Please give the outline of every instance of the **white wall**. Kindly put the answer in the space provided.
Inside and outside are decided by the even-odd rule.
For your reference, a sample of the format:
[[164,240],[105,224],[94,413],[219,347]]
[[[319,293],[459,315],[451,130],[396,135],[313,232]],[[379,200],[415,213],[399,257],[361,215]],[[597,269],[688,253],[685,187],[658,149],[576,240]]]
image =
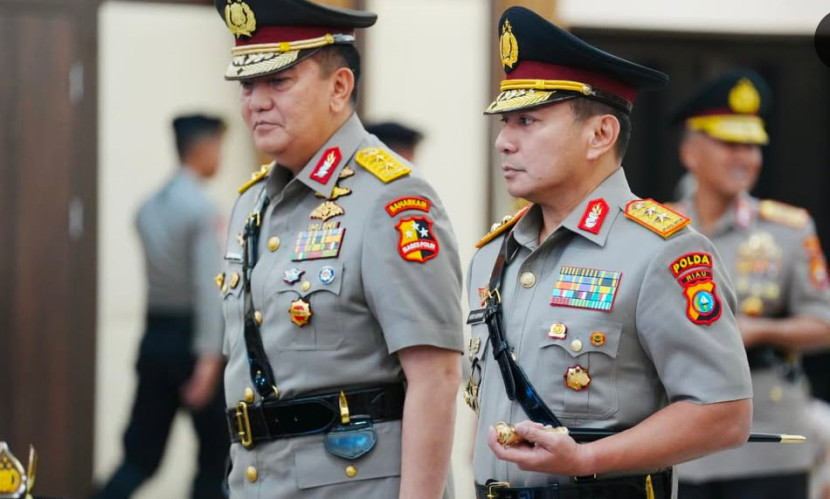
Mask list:
[[[178,166],[170,121],[177,113],[198,111],[219,114],[230,123],[229,136],[219,177],[212,182],[210,189],[222,212],[229,213],[236,189],[253,166],[255,161],[237,109],[237,85],[222,80],[232,40],[214,10],[208,7],[178,7],[121,2],[105,2],[99,13],[100,34],[99,169],[99,269],[97,379],[94,473],[98,480],[104,480],[121,459],[121,442],[135,389],[134,367],[138,343],[142,334],[145,288],[139,242],[133,227],[133,216],[141,201],[168,178]],[[141,490],[137,499],[186,497],[193,471],[194,439],[189,423],[181,417],[168,446],[168,454],[158,477]]]
[[581,0],[557,0],[559,14],[564,22],[570,25],[588,27],[614,27],[630,29],[647,29],[712,32],[813,35],[821,19],[830,12],[830,4],[825,0],[704,0],[689,1],[669,0],[595,0],[588,2]]

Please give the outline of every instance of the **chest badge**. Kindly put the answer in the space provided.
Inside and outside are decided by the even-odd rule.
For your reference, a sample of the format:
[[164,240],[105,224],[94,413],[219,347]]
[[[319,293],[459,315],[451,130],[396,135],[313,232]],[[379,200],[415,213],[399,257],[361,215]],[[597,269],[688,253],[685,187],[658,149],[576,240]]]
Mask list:
[[340,226],[340,222],[329,222],[321,224],[313,224],[309,226],[309,230],[299,234],[297,239],[292,257],[292,261],[301,261],[330,258],[336,258],[339,254],[346,229]]
[[398,249],[400,254],[405,260],[422,263],[438,256],[439,250],[439,243],[433,232],[432,227],[433,222],[429,218],[423,217],[412,217],[402,219],[395,227],[400,233],[399,245]]
[[318,274],[318,277],[321,283],[325,285],[329,285],[333,283],[336,277],[336,273],[335,269],[331,266],[325,266],[321,268]]
[[292,301],[290,305],[289,311],[292,323],[300,327],[303,327],[310,323],[311,318],[313,314],[311,310],[310,303],[302,298]]
[[333,201],[326,200],[314,209],[310,215],[311,219],[326,221],[331,218],[337,217],[345,214],[345,210],[339,205]]
[[556,323],[551,325],[547,334],[549,338],[560,340],[566,339],[567,335],[567,326],[563,323]]
[[599,198],[589,202],[578,227],[583,230],[594,234],[598,234],[608,213],[609,208],[604,199]]
[[285,283],[292,285],[299,281],[302,277],[305,271],[295,267],[287,270],[284,272],[283,279]]
[[592,379],[588,370],[579,365],[568,368],[564,376],[565,382],[567,387],[578,392],[587,389],[591,383]]
[[621,272],[576,267],[562,266],[554,288],[550,302],[550,306],[562,306],[595,310],[608,312],[612,310],[615,297],[621,278]]

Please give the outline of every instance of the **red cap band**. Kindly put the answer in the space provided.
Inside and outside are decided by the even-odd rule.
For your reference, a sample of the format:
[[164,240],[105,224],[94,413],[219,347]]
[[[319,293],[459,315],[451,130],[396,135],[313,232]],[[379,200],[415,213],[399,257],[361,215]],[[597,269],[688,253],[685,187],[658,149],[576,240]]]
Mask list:
[[531,60],[522,60],[515,69],[506,75],[506,79],[568,80],[588,84],[597,89],[618,95],[633,104],[636,93],[635,89],[621,81],[600,73]]
[[265,26],[257,28],[252,37],[245,37],[237,38],[236,42],[236,46],[243,46],[259,44],[267,44],[285,42],[293,42],[312,39],[322,37],[328,34],[354,34],[353,30],[340,28],[322,27],[298,26]]

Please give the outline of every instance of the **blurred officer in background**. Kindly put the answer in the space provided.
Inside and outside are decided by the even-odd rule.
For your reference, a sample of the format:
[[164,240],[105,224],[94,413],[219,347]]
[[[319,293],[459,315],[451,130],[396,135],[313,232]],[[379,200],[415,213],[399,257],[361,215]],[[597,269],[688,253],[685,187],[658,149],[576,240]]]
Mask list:
[[373,25],[377,16],[367,12],[325,7],[306,0],[216,0],[216,8],[237,41],[225,78],[240,81],[240,109],[258,150],[275,159],[242,187],[230,221],[221,287],[224,303],[228,364],[224,377],[232,441],[229,483],[233,498],[391,498],[434,499],[445,495],[460,373],[463,328],[460,308],[461,276],[456,243],[445,208],[435,192],[413,166],[367,132],[355,112],[360,64],[353,31]]
[[[495,143],[509,193],[534,203],[484,237],[471,265],[469,284],[471,376],[466,389],[467,399],[480,410],[473,469],[479,499],[516,498],[667,499],[673,496],[673,464],[741,444],[748,436],[751,411],[749,372],[733,311],[732,290],[712,243],[688,226],[689,220],[650,199],[640,199],[631,192],[621,165],[631,128],[630,114],[637,91],[664,87],[667,75],[598,50],[525,8],[513,7],[502,15],[498,32],[506,78],[501,84],[501,93],[485,113],[499,115],[503,124]],[[506,439],[492,426],[515,420],[518,439]],[[606,430],[614,435],[591,442],[582,436],[587,429]],[[567,427],[570,434],[546,430],[541,424]]]
[[[675,207],[693,220],[692,225],[711,239],[735,285],[738,299],[738,323],[750,364],[753,386],[753,431],[808,434],[807,409],[810,401],[808,387],[799,362],[802,350],[830,345],[830,295],[826,265],[811,217],[804,209],[769,200],[760,200],[748,195],[758,178],[762,162],[761,147],[769,142],[763,119],[770,107],[770,91],[766,82],[757,73],[740,68],[705,84],[676,112],[675,121],[684,127],[680,150],[681,161],[696,180],[696,187]],[[816,449],[811,445],[748,445],[679,466],[680,499],[806,499],[809,473]]]
[[374,135],[391,149],[405,159],[411,162],[415,160],[416,149],[418,145],[423,139],[423,134],[417,130],[408,127],[400,123],[391,121],[372,124],[368,124],[366,127],[367,132]]
[[145,481],[154,474],[162,458],[173,419],[180,407],[190,412],[199,442],[198,467],[191,494],[192,499],[223,498],[222,485],[229,441],[223,414],[224,405],[221,395],[221,375],[224,363],[221,352],[223,323],[220,308],[221,302],[216,295],[212,279],[217,263],[221,261],[220,234],[223,223],[201,183],[215,175],[219,166],[225,125],[221,119],[202,115],[178,116],[173,122],[177,149],[181,165],[170,180],[141,206],[136,218],[136,226],[142,243],[148,287],[146,325],[138,357],[138,386],[130,421],[124,437],[124,461],[97,497],[104,499],[128,498]]

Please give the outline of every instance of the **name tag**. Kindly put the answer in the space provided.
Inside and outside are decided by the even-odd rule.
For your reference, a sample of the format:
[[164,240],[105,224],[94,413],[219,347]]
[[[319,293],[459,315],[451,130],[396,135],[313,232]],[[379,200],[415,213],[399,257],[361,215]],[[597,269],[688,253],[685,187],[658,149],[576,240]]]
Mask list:
[[477,309],[479,310],[474,310],[470,312],[467,319],[466,324],[471,325],[480,324],[485,322],[486,309]]

